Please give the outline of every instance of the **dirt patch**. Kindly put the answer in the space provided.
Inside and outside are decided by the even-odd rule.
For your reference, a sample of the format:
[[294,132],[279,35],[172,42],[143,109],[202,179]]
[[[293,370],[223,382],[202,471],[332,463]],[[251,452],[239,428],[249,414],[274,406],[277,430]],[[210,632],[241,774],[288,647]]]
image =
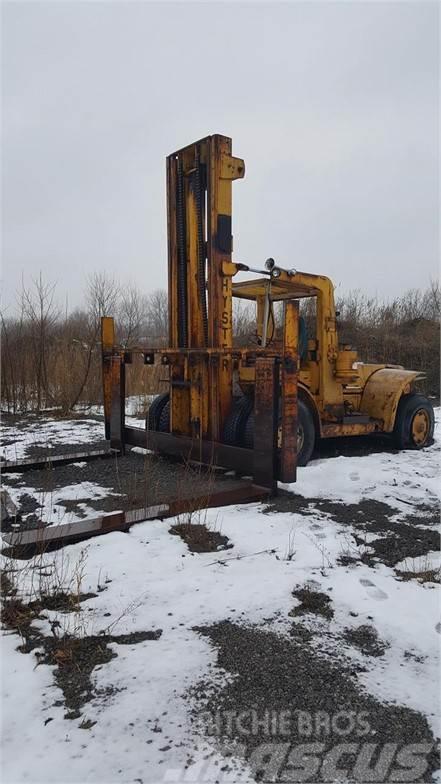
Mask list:
[[119,635],[110,635],[108,638],[110,642],[126,645],[131,645],[150,640],[158,640],[162,634],[162,630],[158,629],[153,631],[142,631]]
[[364,456],[376,453],[383,453],[398,454],[399,451],[390,437],[384,434],[374,434],[370,436],[356,436],[329,438],[319,440],[314,450],[313,459],[320,459],[344,456],[352,457],[359,456]]
[[[38,414],[14,414],[2,413],[2,423],[4,435],[0,435],[0,446],[4,448],[14,446],[16,440],[7,432],[10,427],[19,428],[21,432],[27,434],[27,443],[24,447],[24,459],[37,459],[45,457],[53,457],[71,452],[81,452],[107,448],[108,444],[104,438],[96,438],[97,429],[93,424],[98,423],[103,423],[103,417],[91,414],[86,417],[82,414],[77,414],[73,412],[68,416],[55,411]],[[51,443],[50,431],[43,437],[38,429],[41,423],[49,424],[53,422],[65,422],[71,425],[81,425],[90,428],[92,438],[86,444],[83,439],[75,440],[75,431],[71,432],[72,442]],[[16,459],[13,450],[8,450],[7,459]]]
[[309,613],[317,614],[322,616],[329,620],[333,617],[334,611],[331,606],[331,598],[325,593],[313,590],[307,587],[297,589],[293,591],[293,596],[300,600],[301,604],[293,609],[289,615],[296,616],[303,615]]
[[59,622],[55,620],[51,625],[53,637],[45,635],[33,625],[34,621],[43,617],[43,610],[56,610],[60,612],[80,611],[79,603],[96,595],[91,593],[78,596],[60,593],[42,597],[27,604],[15,596],[12,585],[7,577],[2,579],[3,598],[2,603],[2,623],[4,627],[19,634],[23,642],[17,649],[25,654],[35,651],[38,664],[45,664],[56,667],[54,674],[55,681],[62,691],[67,712],[64,718],[69,719],[79,718],[82,706],[93,698],[102,694],[92,685],[91,675],[95,667],[106,663],[117,656],[116,652],[109,648],[109,644],[133,645],[149,640],[158,640],[162,634],[162,630],[142,631],[118,635],[107,633],[86,636],[79,638],[66,634],[58,637]]
[[[346,503],[318,498],[307,498],[282,491],[273,501],[264,508],[263,513],[278,512],[288,512],[316,516],[317,512],[328,515],[335,523],[350,526],[361,534],[383,534],[366,545],[375,552],[358,555],[354,553],[340,555],[339,564],[346,565],[361,561],[371,566],[378,560],[391,567],[407,557],[418,557],[432,550],[439,550],[441,541],[439,532],[431,528],[439,523],[439,509],[437,504],[433,507],[422,505],[418,507],[418,512],[409,513],[401,520],[397,520],[398,511],[383,502],[370,499],[363,499],[357,504]],[[354,536],[358,545],[366,546],[365,538]]]
[[348,628],[344,630],[343,635],[346,641],[358,648],[365,655],[376,657],[382,656],[385,652],[388,645],[379,639],[376,629],[372,626],[366,624],[355,628]]
[[313,634],[306,627],[299,623],[293,623],[290,629],[289,628],[289,633],[293,640],[300,643],[305,642],[309,642],[313,638]]
[[441,568],[430,569],[430,568],[422,571],[407,571],[395,570],[397,577],[404,581],[415,580],[420,583],[423,584],[427,582],[432,583],[440,584],[441,580]]
[[[226,756],[234,753],[247,761],[256,780],[305,781],[305,761],[297,758],[296,771],[288,764],[289,754],[298,752],[300,746],[307,755],[313,753],[311,747],[306,750],[304,744],[318,743],[317,765],[310,779],[328,781],[326,769],[327,753],[344,743],[352,744],[337,767],[346,769],[344,780],[374,781],[371,768],[354,771],[355,765],[366,743],[375,744],[375,755],[392,743],[394,751],[382,781],[388,780],[389,769],[401,767],[394,754],[409,744],[419,743],[426,744],[419,780],[429,780],[438,763],[434,737],[425,717],[409,708],[385,704],[364,692],[344,665],[319,656],[309,644],[287,639],[255,627],[243,627],[225,620],[214,625],[196,629],[216,647],[218,668],[232,674],[227,683],[216,678],[201,681],[192,693],[195,701],[195,712],[201,731],[210,736]],[[343,733],[339,718],[349,712],[355,717],[354,722],[346,722]],[[359,723],[362,715],[367,724]]]
[[190,551],[198,553],[207,552],[211,552],[229,549],[233,547],[228,538],[217,531],[208,529],[205,524],[182,523],[173,526],[169,529],[169,533],[180,536],[187,545]]
[[349,524],[364,530],[385,532],[391,528],[391,517],[398,514],[397,510],[382,502],[370,499],[363,499],[358,503],[345,503],[341,501],[332,501],[321,498],[306,498],[300,495],[281,491],[264,509],[264,513],[275,512],[289,512],[315,516],[317,511],[330,516],[332,520],[340,524]]
[[43,648],[42,652],[37,654],[39,664],[46,664],[57,667],[54,674],[55,681],[63,693],[65,706],[68,710],[63,718],[70,719],[81,717],[81,708],[95,696],[95,691],[91,679],[92,672],[96,667],[107,663],[118,654],[109,648],[109,643],[130,644],[136,644],[148,640],[157,640],[161,635],[162,631],[158,630],[153,632],[137,632],[127,635],[113,635],[107,634],[86,636],[82,638],[75,638],[68,636],[58,639],[37,634],[30,638],[19,648],[23,653],[27,653],[36,648]]
[[2,626],[11,630],[16,631],[23,637],[32,636],[32,629],[31,627],[32,621],[39,617],[39,613],[35,609],[24,603],[18,598],[11,594],[7,599],[2,601],[1,614],[1,620]]
[[29,603],[28,607],[35,610],[38,615],[44,609],[48,610],[59,611],[64,613],[75,612],[79,610],[80,603],[97,596],[97,594],[91,593],[81,593],[77,595],[60,592],[47,595],[43,595],[36,600]]
[[[332,501],[321,498],[306,498],[301,495],[280,491],[278,495],[263,509],[263,513],[278,512],[288,512],[314,516],[319,512],[330,516],[333,521],[340,524],[349,524],[358,529],[371,533],[394,533],[397,522],[396,518],[400,514],[398,510],[381,501],[373,499],[363,499],[358,503],[346,503],[342,501]],[[438,525],[440,512],[439,502],[434,498],[434,506],[419,504],[417,512],[413,511],[404,516],[404,523],[413,526],[422,526],[426,527]]]
[[[108,442],[104,439],[96,439],[89,442],[64,442],[60,444],[35,443],[26,447],[26,459],[31,459],[35,460],[54,457],[74,453],[81,453],[108,449]],[[74,420],[77,422],[82,422],[82,420]]]
[[[26,528],[34,527],[37,523],[40,496],[49,499],[51,495],[67,486],[78,485],[78,497],[63,499],[61,492],[53,509],[54,518],[75,513],[80,519],[86,516],[82,504],[98,512],[112,512],[117,508],[124,511],[169,502],[172,498],[191,499],[200,496],[207,499],[212,491],[236,488],[243,485],[242,480],[211,470],[195,468],[150,454],[144,455],[129,450],[126,455],[94,460],[81,465],[72,464],[29,471],[21,477],[6,474],[2,477],[4,488],[16,487],[25,479],[26,487],[34,490],[38,497],[23,493],[19,500],[19,514],[16,521]],[[104,497],[88,497],[80,490],[82,481],[108,489],[108,495]]]
[[389,535],[369,542],[369,547],[374,550],[374,555],[364,555],[361,560],[371,565],[374,559],[379,560],[386,565],[392,567],[406,558],[415,558],[426,555],[429,551],[438,551],[440,547],[440,534],[436,531],[428,529],[413,528],[413,527],[404,523],[396,523],[393,535]]
[[[91,499],[84,497],[83,498],[69,499],[64,499],[59,502],[61,507],[63,506],[67,514],[74,513],[78,517],[84,519],[90,516],[90,511],[88,515],[81,507],[81,505],[89,505],[91,500]],[[117,503],[117,499],[114,499],[114,503]]]
[[[27,523],[37,524],[39,519],[38,510],[42,508],[42,504],[37,501],[33,496],[25,492],[20,494],[17,504],[17,514],[14,519],[5,522],[10,522],[10,527],[13,531],[14,527],[13,524],[21,523],[24,516],[26,517]],[[4,530],[7,530],[7,524]],[[5,477],[3,477],[4,482]]]

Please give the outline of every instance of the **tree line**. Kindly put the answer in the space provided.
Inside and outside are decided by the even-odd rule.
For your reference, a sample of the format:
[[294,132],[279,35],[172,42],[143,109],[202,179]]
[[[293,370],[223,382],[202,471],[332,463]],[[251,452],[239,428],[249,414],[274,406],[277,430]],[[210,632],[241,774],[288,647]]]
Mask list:
[[[167,294],[161,289],[145,295],[134,285],[122,285],[106,273],[95,273],[88,280],[83,307],[69,311],[58,304],[55,285],[45,281],[41,275],[29,285],[23,284],[18,296],[18,307],[15,314],[1,314],[1,394],[2,408],[13,413],[40,411],[51,406],[67,414],[79,405],[96,405],[101,403],[100,319],[102,315],[114,315],[118,342],[128,349],[135,345],[166,346],[168,329]],[[426,290],[412,290],[392,300],[386,301],[355,291],[337,297],[338,324],[340,342],[356,347],[362,361],[399,364],[426,373],[426,379],[423,385],[426,393],[439,399],[440,385],[439,326],[441,306],[441,291],[438,283],[432,283]],[[164,388],[164,368],[158,364],[152,367],[144,366],[141,358],[136,356],[127,376],[128,395],[154,394]],[[253,305],[235,300],[233,320],[233,330],[237,344],[255,343],[255,313]],[[313,299],[302,302],[302,312],[307,322],[309,333],[313,334],[315,313]],[[276,309],[276,324],[280,317],[280,309]]]

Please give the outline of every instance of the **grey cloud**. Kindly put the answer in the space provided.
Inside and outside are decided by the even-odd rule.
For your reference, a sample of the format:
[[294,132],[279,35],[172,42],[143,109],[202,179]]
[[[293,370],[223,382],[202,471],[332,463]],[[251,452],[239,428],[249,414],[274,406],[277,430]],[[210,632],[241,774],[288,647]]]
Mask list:
[[60,293],[68,292],[72,306],[81,302],[86,273],[105,268],[147,290],[166,285],[165,155],[189,142],[215,131],[233,136],[234,152],[246,159],[247,177],[234,185],[235,258],[257,264],[270,255],[288,264],[329,275],[344,289],[359,287],[390,296],[409,287],[424,285],[437,274],[438,238],[438,7],[436,3],[290,3],[279,4],[201,3],[10,3],[3,5],[3,273],[6,304],[10,303],[23,273],[28,278],[42,270],[47,278],[59,281]]

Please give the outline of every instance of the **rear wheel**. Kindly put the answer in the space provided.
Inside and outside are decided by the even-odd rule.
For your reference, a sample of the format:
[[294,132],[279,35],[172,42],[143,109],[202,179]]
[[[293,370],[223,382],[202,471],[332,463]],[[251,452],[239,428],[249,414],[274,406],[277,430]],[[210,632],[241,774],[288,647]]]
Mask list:
[[146,416],[146,429],[152,431],[158,431],[160,428],[160,421],[163,410],[169,401],[169,393],[162,393],[153,399]]
[[[297,442],[297,466],[306,466],[312,455],[314,448],[316,435],[314,421],[310,408],[301,400],[298,401],[298,419]],[[244,430],[244,447],[252,449],[254,442],[254,413],[250,412]]]
[[158,430],[161,432],[170,432],[170,400],[168,400],[162,410],[161,415],[159,419],[159,423]]
[[240,446],[244,446],[244,433],[247,421],[253,406],[253,399],[244,395],[235,399],[230,413],[226,419],[223,430],[222,439],[224,443],[231,445]]
[[433,440],[434,422],[434,413],[432,405],[428,399],[423,395],[412,393],[401,398],[398,406],[393,434],[396,445],[401,449],[421,449],[429,445]]

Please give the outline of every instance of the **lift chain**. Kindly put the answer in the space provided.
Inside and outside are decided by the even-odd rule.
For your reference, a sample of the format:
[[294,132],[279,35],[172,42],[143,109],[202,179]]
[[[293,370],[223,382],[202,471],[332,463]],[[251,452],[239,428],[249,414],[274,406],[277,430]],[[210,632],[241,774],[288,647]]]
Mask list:
[[204,239],[205,195],[205,189],[203,186],[202,177],[203,173],[200,158],[200,151],[197,145],[195,151],[195,188],[194,186],[195,195],[197,222],[197,234],[198,286],[199,296],[201,304],[204,336],[204,345],[208,346],[208,320],[206,290],[206,245]]

